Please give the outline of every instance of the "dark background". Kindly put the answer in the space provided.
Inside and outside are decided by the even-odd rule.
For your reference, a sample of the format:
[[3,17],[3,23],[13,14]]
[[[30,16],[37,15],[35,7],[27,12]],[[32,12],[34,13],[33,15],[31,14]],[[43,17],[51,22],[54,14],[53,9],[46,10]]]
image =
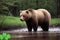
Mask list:
[[59,6],[60,2],[59,4],[60,0],[0,0],[0,14],[8,15],[12,16],[11,15],[15,16],[19,16],[19,10],[22,10],[30,8],[38,9],[41,8],[45,8],[46,9],[51,13],[52,17],[60,17],[60,4]]

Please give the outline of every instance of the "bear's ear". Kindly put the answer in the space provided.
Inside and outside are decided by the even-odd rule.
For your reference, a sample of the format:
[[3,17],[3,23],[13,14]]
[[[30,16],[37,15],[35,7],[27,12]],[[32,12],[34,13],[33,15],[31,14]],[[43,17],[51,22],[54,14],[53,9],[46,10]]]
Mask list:
[[30,12],[26,11],[27,14]]
[[28,11],[33,12],[33,9],[31,8],[29,9],[28,10]]
[[21,10],[18,12],[21,13],[23,11]]

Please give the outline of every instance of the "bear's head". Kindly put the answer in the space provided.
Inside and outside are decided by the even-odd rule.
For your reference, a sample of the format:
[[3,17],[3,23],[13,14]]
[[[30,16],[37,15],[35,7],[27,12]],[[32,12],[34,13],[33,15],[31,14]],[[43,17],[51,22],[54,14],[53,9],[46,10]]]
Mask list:
[[31,18],[32,16],[32,11],[34,10],[30,9],[25,10],[21,11],[20,12],[20,19],[21,21],[25,21]]

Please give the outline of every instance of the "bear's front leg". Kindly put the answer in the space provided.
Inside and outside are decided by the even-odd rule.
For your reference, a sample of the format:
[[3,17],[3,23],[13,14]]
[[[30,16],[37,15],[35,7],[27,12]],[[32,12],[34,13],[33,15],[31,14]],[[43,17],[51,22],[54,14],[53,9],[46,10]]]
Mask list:
[[33,24],[33,28],[34,32],[36,32],[38,27],[38,26],[37,22],[34,22]]
[[29,23],[25,23],[27,24],[28,32],[31,32],[32,30],[32,24],[28,22]]
[[38,25],[37,27],[37,25],[33,25],[33,29],[35,33],[37,30]]

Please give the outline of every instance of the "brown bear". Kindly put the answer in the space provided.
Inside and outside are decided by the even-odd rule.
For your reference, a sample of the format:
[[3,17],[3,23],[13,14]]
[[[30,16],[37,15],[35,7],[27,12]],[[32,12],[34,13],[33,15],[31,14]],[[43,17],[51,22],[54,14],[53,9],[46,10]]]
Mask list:
[[27,25],[28,31],[31,32],[33,27],[34,32],[36,32],[38,27],[38,26],[42,26],[40,27],[44,30],[42,31],[48,31],[51,18],[51,16],[49,12],[45,9],[36,9],[38,10],[32,9],[28,9],[26,10],[20,11],[20,19],[21,21],[25,21]]

